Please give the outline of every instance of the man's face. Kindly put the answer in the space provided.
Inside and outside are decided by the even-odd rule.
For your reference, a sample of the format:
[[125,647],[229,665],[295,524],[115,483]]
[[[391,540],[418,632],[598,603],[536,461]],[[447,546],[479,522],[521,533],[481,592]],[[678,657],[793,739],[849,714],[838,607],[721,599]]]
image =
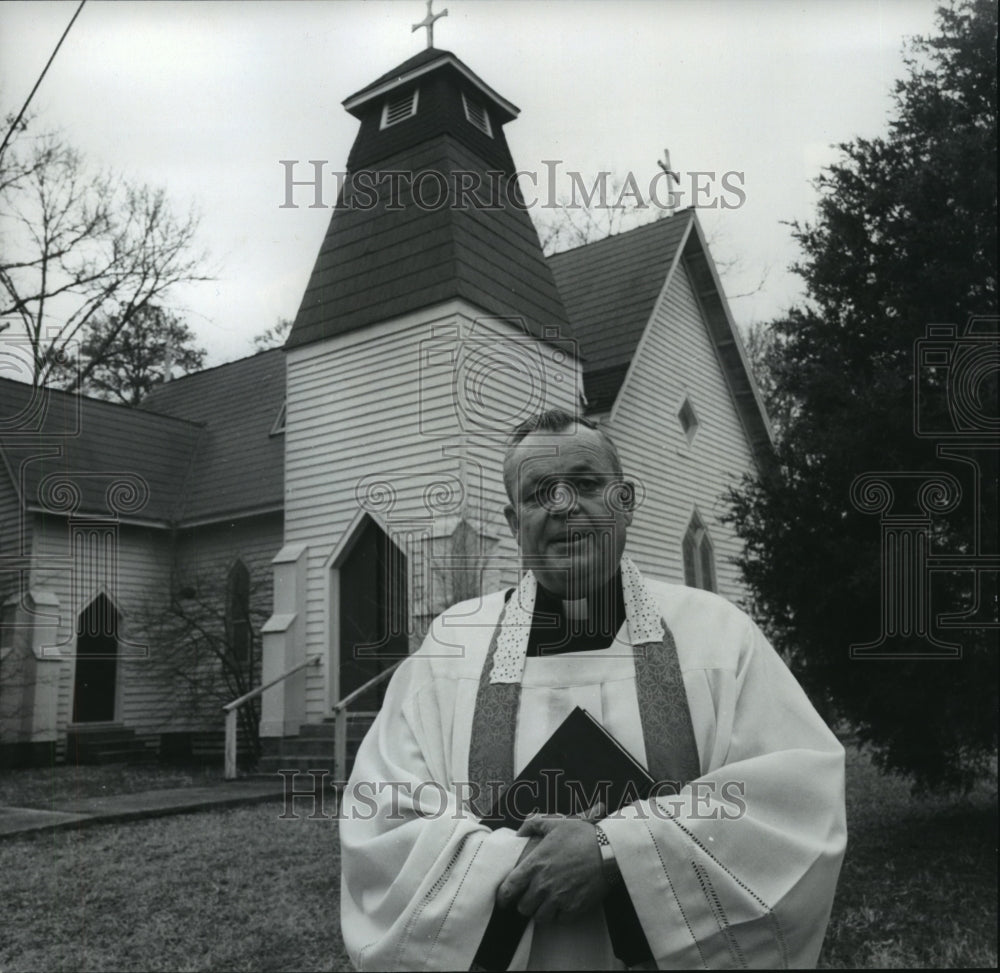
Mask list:
[[599,432],[579,425],[560,433],[534,432],[525,437],[513,452],[512,502],[504,511],[525,563],[546,588],[564,598],[580,598],[597,589],[615,575],[625,545],[627,528],[632,522],[631,488],[617,476],[608,448]]

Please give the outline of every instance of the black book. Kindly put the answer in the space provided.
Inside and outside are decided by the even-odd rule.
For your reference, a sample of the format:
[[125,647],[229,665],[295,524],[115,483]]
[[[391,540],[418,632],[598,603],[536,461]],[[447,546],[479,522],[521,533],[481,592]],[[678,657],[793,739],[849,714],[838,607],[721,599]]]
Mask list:
[[[576,707],[556,730],[514,782],[501,793],[489,815],[482,820],[491,828],[508,827],[516,830],[531,813],[581,814],[600,802],[606,815],[651,794],[655,782],[646,769],[599,723],[581,707]],[[615,954],[630,966],[652,956],[624,884],[619,886],[605,899],[605,915]],[[513,909],[495,908],[475,958],[474,966],[487,970],[507,970],[529,920]]]

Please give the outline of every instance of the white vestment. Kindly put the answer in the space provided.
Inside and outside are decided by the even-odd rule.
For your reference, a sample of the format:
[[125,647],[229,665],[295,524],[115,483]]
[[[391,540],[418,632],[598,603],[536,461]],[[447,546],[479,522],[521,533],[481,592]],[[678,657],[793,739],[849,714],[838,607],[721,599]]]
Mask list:
[[[658,968],[813,967],[822,944],[846,841],[843,749],[812,708],[802,690],[753,622],[727,601],[704,591],[647,580],[644,589],[674,636],[702,773],[676,796],[636,802],[602,822]],[[497,888],[515,865],[526,841],[507,828],[490,832],[466,806],[470,739],[481,671],[505,599],[502,592],[454,607],[437,618],[423,646],[393,676],[381,711],[359,751],[342,807],[342,928],[348,952],[359,970],[468,970],[491,915]],[[628,622],[608,649],[523,659],[513,772],[518,773],[575,706],[582,706],[643,764],[646,756],[637,699],[631,631],[642,625],[629,611]],[[510,969],[623,969],[611,950],[602,909],[574,919],[529,926]]]

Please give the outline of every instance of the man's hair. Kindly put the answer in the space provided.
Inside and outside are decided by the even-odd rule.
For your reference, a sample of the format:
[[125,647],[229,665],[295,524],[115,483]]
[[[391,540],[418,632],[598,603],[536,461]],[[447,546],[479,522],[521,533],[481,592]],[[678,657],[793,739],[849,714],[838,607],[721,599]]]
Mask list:
[[520,423],[510,434],[507,441],[503,463],[503,479],[508,498],[514,503],[515,471],[513,467],[513,455],[516,448],[528,435],[537,432],[560,433],[579,426],[593,430],[598,433],[608,453],[615,474],[618,479],[623,479],[623,469],[617,449],[613,441],[607,433],[592,421],[581,416],[577,416],[560,409],[550,409],[529,418]]

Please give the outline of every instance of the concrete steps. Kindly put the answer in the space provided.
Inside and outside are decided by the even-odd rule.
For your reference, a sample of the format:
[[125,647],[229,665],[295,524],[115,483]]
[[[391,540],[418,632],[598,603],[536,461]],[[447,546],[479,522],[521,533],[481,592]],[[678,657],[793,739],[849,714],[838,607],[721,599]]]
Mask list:
[[155,762],[157,758],[156,750],[137,738],[134,730],[117,723],[71,724],[67,729],[66,762],[79,765],[122,763],[133,764]]
[[[257,767],[257,775],[275,775],[280,769],[303,772],[327,770],[332,780],[335,771],[335,745],[336,727],[333,718],[318,723],[302,724],[297,736],[278,738],[261,738],[262,755]],[[351,770],[358,747],[374,718],[374,713],[349,714],[347,724],[347,774]]]

